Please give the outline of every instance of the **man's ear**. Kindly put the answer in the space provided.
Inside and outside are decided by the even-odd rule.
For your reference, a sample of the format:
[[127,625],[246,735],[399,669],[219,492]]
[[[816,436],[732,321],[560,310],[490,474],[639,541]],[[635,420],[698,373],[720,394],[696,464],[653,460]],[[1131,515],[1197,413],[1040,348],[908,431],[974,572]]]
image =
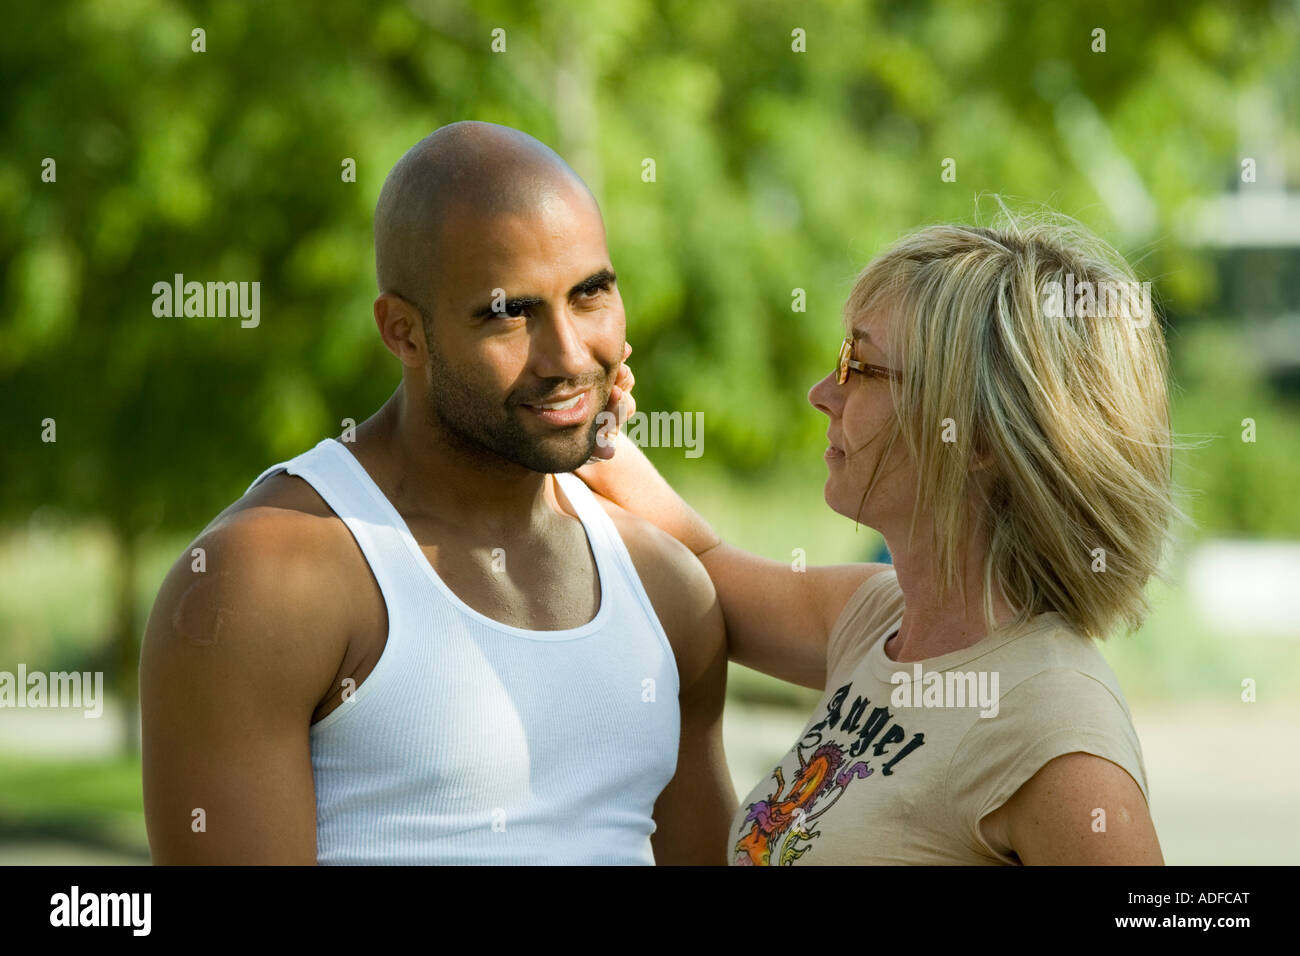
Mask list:
[[374,302],[373,308],[375,321],[385,346],[408,368],[422,368],[428,363],[428,346],[425,335],[423,316],[415,306],[396,294],[390,293],[381,293]]

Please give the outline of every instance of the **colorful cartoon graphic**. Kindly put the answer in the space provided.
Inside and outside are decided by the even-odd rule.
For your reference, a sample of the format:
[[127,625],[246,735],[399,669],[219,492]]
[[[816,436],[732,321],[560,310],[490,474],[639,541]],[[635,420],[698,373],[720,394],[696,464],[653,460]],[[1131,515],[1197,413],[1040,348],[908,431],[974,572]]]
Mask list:
[[772,849],[780,843],[778,865],[791,865],[812,847],[799,845],[808,842],[821,834],[808,826],[834,804],[853,779],[866,777],[874,773],[865,761],[859,761],[840,771],[847,761],[840,744],[829,742],[819,745],[806,762],[801,745],[794,750],[801,764],[786,794],[782,769],[779,765],[772,774],[776,781],[776,790],[768,798],[749,805],[744,823],[749,829],[736,844],[734,863],[738,865],[772,865]]

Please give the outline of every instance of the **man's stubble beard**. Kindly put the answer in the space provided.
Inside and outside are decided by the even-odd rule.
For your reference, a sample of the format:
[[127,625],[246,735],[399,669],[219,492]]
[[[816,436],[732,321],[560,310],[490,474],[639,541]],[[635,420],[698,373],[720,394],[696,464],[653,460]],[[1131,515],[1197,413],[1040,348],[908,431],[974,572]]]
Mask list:
[[[528,433],[518,419],[509,415],[510,406],[502,406],[498,401],[482,401],[470,383],[459,377],[451,366],[443,361],[435,349],[430,346],[428,371],[429,399],[427,410],[429,422],[461,455],[470,460],[485,460],[493,456],[538,473],[561,473],[574,471],[590,458],[596,446],[600,422],[595,415],[586,431],[585,440],[577,440],[575,435],[560,441],[559,436],[550,442]],[[603,381],[592,386],[597,408],[604,408],[608,401],[609,381]]]

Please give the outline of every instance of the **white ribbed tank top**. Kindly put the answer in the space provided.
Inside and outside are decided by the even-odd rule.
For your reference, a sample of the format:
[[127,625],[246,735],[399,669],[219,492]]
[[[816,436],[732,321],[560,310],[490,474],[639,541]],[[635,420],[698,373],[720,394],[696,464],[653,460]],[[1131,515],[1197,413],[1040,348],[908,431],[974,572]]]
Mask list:
[[305,479],[348,527],[379,584],[388,614],[388,641],[376,666],[347,701],[309,728],[316,801],[318,862],[322,864],[651,864],[654,801],[675,773],[679,739],[678,676],[673,652],[616,528],[583,482],[569,473],[555,476],[583,524],[600,575],[600,607],[592,621],[570,630],[530,631],[499,623],[469,607],[439,578],[397,511],[345,445],[328,438],[306,453],[267,469],[250,486],[281,470]]

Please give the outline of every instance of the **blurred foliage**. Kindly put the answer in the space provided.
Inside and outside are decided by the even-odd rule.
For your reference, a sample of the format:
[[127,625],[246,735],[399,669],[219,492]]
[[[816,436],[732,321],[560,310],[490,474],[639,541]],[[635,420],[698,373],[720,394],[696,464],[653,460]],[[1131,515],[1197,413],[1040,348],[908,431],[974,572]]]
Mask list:
[[[373,329],[372,209],[386,173],[407,148],[440,124],[470,117],[519,127],[555,147],[592,186],[602,204],[629,319],[641,408],[703,411],[708,454],[697,463],[662,450],[654,456],[674,478],[724,468],[733,482],[764,470],[803,475],[822,443],[823,421],[806,403],[806,389],[826,371],[839,338],[840,306],[858,269],[897,235],[933,220],[969,220],[992,211],[991,192],[1077,216],[1136,260],[1166,306],[1181,388],[1174,421],[1181,432],[1220,436],[1179,461],[1194,515],[1206,532],[1295,535],[1300,410],[1253,366],[1212,251],[1186,243],[1178,218],[1185,203],[1226,190],[1238,179],[1238,102],[1247,91],[1267,90],[1283,109],[1282,180],[1300,183],[1298,7],[1281,2],[1056,5],[939,0],[914,3],[639,0],[457,3],[433,0],[284,4],[59,0],[8,6],[0,46],[0,283],[0,392],[5,430],[0,521],[94,520],[121,578],[80,596],[74,628],[113,617],[122,673],[131,671],[134,594],[155,560],[138,543],[176,532],[191,536],[264,468],[369,415],[394,389],[400,373]],[[261,325],[245,329],[236,318],[155,318],[152,286],[179,273],[192,280],[261,282]],[[1258,420],[1258,443],[1237,442],[1242,417]],[[57,443],[39,440],[44,419],[57,421]],[[956,159],[957,182],[940,181],[941,162]],[[41,181],[44,158],[57,161],[57,182]],[[816,478],[799,479],[798,493],[815,501]],[[794,289],[807,291],[807,312],[791,311]],[[1095,27],[1107,30],[1105,53],[1091,51]],[[191,51],[193,29],[205,30],[206,52]],[[505,30],[506,52],[491,52],[493,30]],[[792,51],[793,30],[806,32],[806,53]],[[345,159],[356,160],[357,182],[342,180]],[[642,181],[644,159],[655,160],[655,182]]]
[[[64,1],[9,9],[3,52],[0,269],[3,279],[0,378],[9,437],[0,488],[11,519],[46,503],[106,519],[119,529],[197,528],[270,462],[292,455],[377,407],[397,383],[398,371],[373,330],[372,207],[388,169],[411,143],[445,122],[471,117],[519,126],[558,148],[601,196],[636,347],[642,407],[704,410],[713,454],[740,470],[816,449],[822,428],[802,399],[834,348],[840,304],[855,272],[890,239],[929,220],[973,218],[976,195],[993,192],[1051,204],[1142,255],[1174,317],[1200,309],[1215,293],[1205,255],[1170,243],[1180,203],[1221,190],[1237,170],[1235,103],[1242,90],[1269,85],[1296,104],[1296,6],[1276,3],[1130,5],[1117,0],[1076,10],[1034,3],[800,4],[620,0],[604,3],[332,3],[304,17],[301,6],[140,0],[109,5]],[[1061,111],[1094,108],[1156,203],[1151,235],[1125,234],[1125,219],[1097,189],[1090,162],[1102,144],[1078,140]],[[153,284],[180,273],[193,280],[261,281],[261,326],[245,330],[233,319],[153,317]],[[34,441],[46,416],[58,422],[58,444]],[[1229,513],[1247,531],[1268,531],[1248,509]],[[942,158],[957,159],[957,183],[939,181]],[[57,183],[40,181],[42,158],[58,161]],[[791,312],[792,289],[807,290],[808,312]],[[1105,53],[1090,50],[1095,26],[1108,30]],[[341,181],[344,158],[357,160],[358,182]],[[193,28],[206,30],[206,53],[191,52]],[[805,30],[807,53],[791,52],[794,28]],[[656,182],[642,182],[642,159],[656,160]],[[506,52],[489,49],[495,28],[505,29]]]
[[[1201,321],[1183,328],[1174,344],[1176,393],[1173,399],[1175,424],[1186,447],[1177,457],[1176,478],[1185,493],[1182,506],[1196,527],[1183,530],[1185,536],[1211,532],[1300,539],[1300,507],[1296,506],[1295,492],[1300,486],[1300,402],[1279,399],[1268,380],[1259,355],[1239,325]],[[1253,441],[1243,440],[1247,419],[1254,423]]]

